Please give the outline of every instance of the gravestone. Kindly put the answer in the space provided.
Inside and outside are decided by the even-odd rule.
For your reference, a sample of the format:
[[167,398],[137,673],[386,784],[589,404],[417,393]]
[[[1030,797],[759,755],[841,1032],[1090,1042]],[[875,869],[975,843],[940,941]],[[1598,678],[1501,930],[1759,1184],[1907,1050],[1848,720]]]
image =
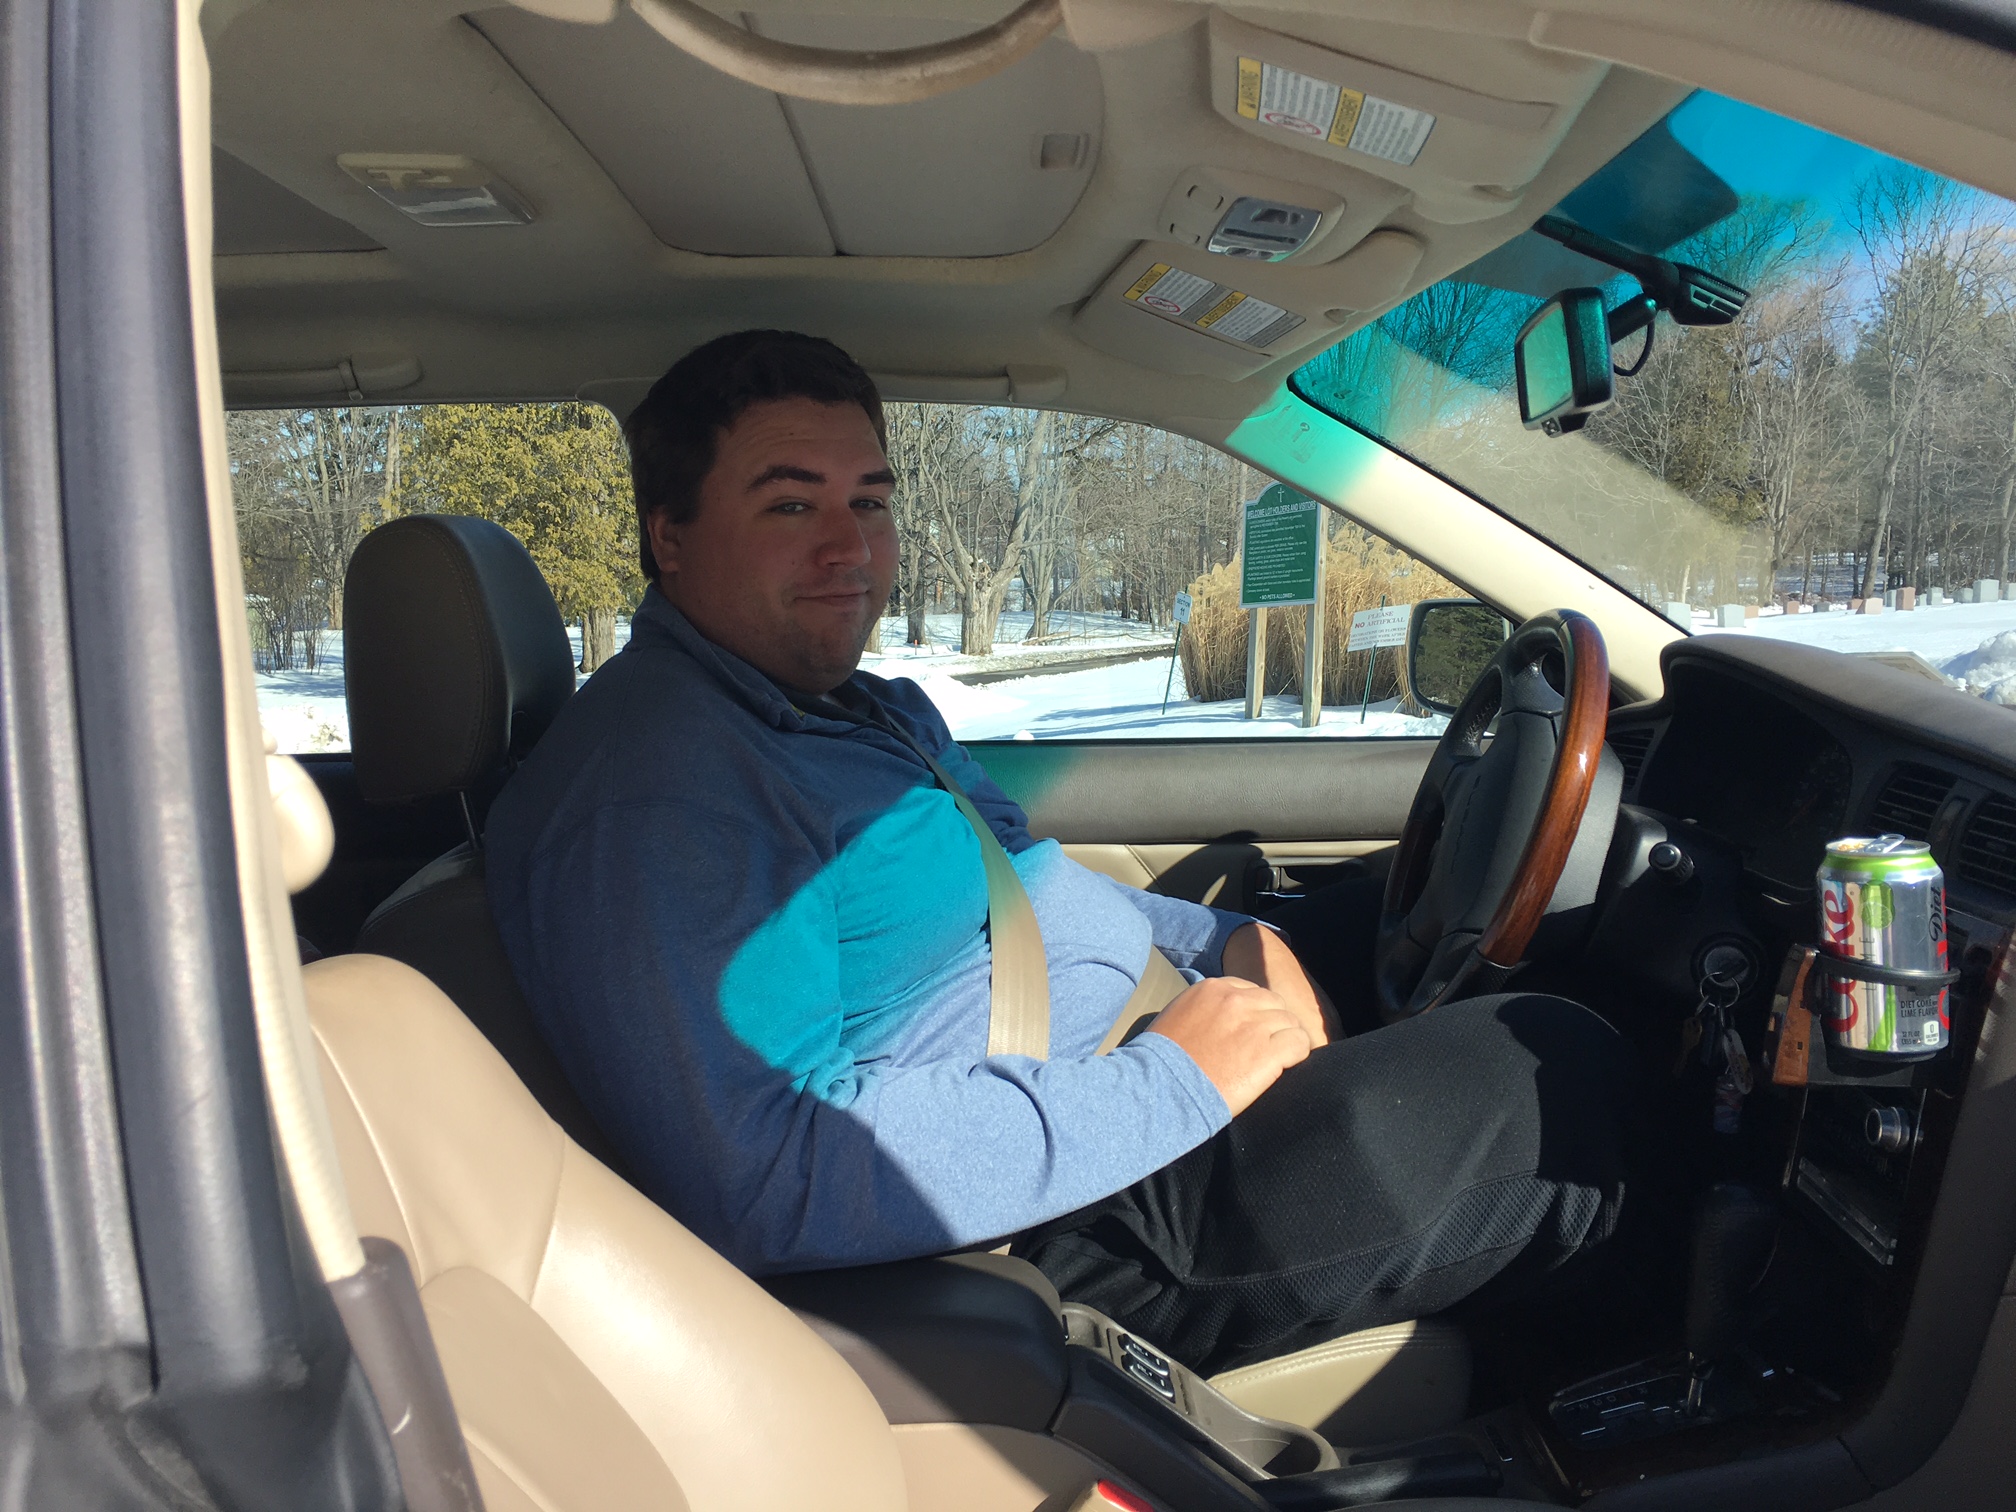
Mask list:
[[1976,581],[1974,585],[1974,601],[1979,603],[1999,602],[2001,585],[1999,580],[1984,578]]
[[1716,611],[1716,625],[1720,628],[1744,628],[1746,618],[1743,605],[1737,604],[1722,604]]

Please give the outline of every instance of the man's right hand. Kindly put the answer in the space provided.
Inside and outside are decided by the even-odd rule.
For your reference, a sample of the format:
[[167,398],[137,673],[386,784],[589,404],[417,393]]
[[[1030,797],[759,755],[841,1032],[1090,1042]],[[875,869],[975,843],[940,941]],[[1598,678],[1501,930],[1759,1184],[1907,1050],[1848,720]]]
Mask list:
[[1219,1091],[1233,1116],[1240,1114],[1277,1080],[1283,1070],[1308,1058],[1313,1044],[1307,1030],[1276,993],[1237,977],[1222,976],[1199,981],[1177,996],[1153,1022],[1150,1030],[1179,1044]]

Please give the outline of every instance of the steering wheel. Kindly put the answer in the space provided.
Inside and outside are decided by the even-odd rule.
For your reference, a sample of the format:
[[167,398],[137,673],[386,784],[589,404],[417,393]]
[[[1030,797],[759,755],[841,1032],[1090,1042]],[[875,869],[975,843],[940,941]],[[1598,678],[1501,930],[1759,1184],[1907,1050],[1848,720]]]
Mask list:
[[[1473,685],[1442,735],[1415,795],[1388,879],[1374,954],[1374,973],[1380,1012],[1387,1022],[1421,1013],[1441,1003],[1494,991],[1525,958],[1547,913],[1564,902],[1591,903],[1620,785],[1614,756],[1605,790],[1611,813],[1594,848],[1575,844],[1604,762],[1610,687],[1606,648],[1595,622],[1572,610],[1542,613],[1517,627]],[[1555,899],[1572,854],[1576,853],[1577,900]],[[1498,729],[1487,747],[1484,738],[1495,717]]]

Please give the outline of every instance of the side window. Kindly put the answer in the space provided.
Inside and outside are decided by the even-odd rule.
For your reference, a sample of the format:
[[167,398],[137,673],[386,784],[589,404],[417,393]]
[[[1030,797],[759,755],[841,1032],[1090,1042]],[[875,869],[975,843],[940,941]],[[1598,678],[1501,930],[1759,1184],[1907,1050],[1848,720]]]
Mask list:
[[578,666],[585,677],[627,641],[630,612],[641,592],[627,456],[615,419],[601,406],[564,403],[245,411],[227,418],[233,489],[261,718],[285,753],[341,752],[350,748],[342,662],[342,583],[352,552],[368,530],[400,514],[430,512],[476,515],[499,521],[528,547],[567,619]]
[[[1267,610],[1264,694],[1257,719],[1245,717],[1250,612],[1241,608],[1243,519],[1273,479],[1204,444],[1150,427],[1059,412],[893,402],[887,409],[900,546],[894,594],[862,662],[867,671],[919,680],[961,740],[1432,735],[1443,721],[1407,698],[1401,649],[1349,649],[1358,612],[1459,592],[1431,569],[1327,509],[1312,512],[1323,537],[1323,691],[1318,725],[1302,725],[1303,666],[1310,607]],[[370,528],[405,513],[449,512],[493,518],[523,540],[556,595],[584,678],[625,643],[640,591],[627,456],[615,418],[599,406],[568,403],[246,411],[228,417],[235,500],[261,717],[285,753],[341,752],[350,748],[342,662],[342,584],[351,554]],[[1179,594],[1191,607],[1178,637]]]
[[[1362,612],[1461,592],[1424,564],[1338,515],[1280,490],[1269,477],[1201,442],[1146,426],[1069,414],[990,407],[900,403],[887,407],[901,551],[895,594],[863,665],[884,677],[913,677],[928,691],[959,739],[1386,737],[1438,734],[1446,721],[1407,697],[1401,647],[1351,650],[1353,620]],[[1242,607],[1242,530],[1249,500],[1290,505],[1256,525],[1256,548],[1277,568],[1298,552],[1305,573],[1321,536],[1322,693],[1318,723],[1304,727],[1302,689],[1309,615],[1306,593],[1277,582],[1273,596],[1303,603],[1266,610],[1264,692],[1257,718],[1247,718],[1248,651],[1255,615]],[[1177,625],[1179,594],[1187,599],[1188,624]]]

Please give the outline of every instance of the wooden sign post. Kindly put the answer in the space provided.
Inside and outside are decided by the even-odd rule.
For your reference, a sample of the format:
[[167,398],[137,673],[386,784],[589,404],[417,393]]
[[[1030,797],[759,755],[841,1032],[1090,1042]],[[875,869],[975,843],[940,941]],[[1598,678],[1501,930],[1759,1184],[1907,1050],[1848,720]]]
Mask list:
[[1321,574],[1322,507],[1314,498],[1278,482],[1245,504],[1241,548],[1241,608],[1250,611],[1245,718],[1257,718],[1262,713],[1266,664],[1266,610],[1276,606],[1311,605],[1311,645],[1316,675],[1312,692],[1309,659],[1305,659],[1303,724],[1313,725],[1312,710],[1320,716],[1321,607],[1319,601]]

